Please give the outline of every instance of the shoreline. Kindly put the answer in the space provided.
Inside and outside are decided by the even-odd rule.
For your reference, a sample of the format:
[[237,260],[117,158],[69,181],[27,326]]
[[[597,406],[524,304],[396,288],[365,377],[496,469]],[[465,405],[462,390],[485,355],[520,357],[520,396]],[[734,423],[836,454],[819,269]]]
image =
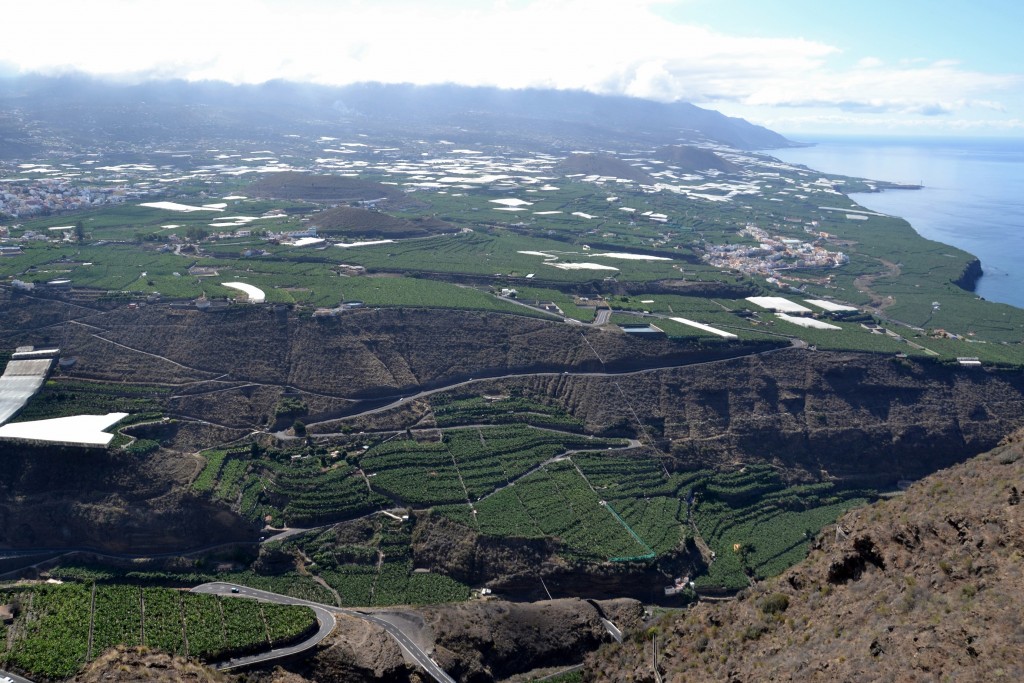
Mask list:
[[[1022,211],[1019,189],[1024,181],[1024,144],[1019,140],[880,138],[868,136],[825,136],[811,149],[776,149],[769,153],[784,163],[863,180],[879,177],[921,178],[920,187],[916,183],[870,181],[877,189],[847,194],[853,201],[868,209],[906,220],[917,235],[925,239],[947,245],[980,261],[981,265],[963,262],[964,272],[951,282],[985,300],[1024,309],[1024,277],[1014,257],[1024,248],[1024,231],[1020,230]],[[928,189],[927,195],[894,195],[885,189]]]

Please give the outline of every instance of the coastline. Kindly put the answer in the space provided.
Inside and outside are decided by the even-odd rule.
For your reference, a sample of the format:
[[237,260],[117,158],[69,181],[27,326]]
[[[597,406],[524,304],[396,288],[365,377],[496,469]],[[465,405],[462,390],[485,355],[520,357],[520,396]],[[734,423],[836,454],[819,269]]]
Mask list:
[[[955,248],[960,258],[976,258],[981,264],[963,263],[963,273],[949,281],[983,299],[1024,309],[1024,273],[1018,263],[1024,252],[1024,166],[1024,141],[1003,139],[949,139],[842,136],[824,136],[813,148],[776,149],[769,153],[782,162],[832,174],[871,181],[872,188],[847,194],[853,201],[870,210],[906,220],[920,237]],[[883,192],[887,189],[922,189],[922,194]],[[876,181],[872,178],[890,178],[889,182]]]
[[965,291],[975,292],[979,281],[983,277],[984,273],[980,259],[974,256],[973,260],[968,263],[960,277],[952,282]]

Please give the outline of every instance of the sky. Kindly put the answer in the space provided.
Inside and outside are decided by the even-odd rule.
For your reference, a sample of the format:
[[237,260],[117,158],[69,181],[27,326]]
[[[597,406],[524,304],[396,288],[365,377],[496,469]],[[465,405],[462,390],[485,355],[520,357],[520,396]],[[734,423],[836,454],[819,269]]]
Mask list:
[[746,119],[798,138],[829,134],[1024,137],[1024,3],[1014,0],[505,0],[49,0],[44,3],[7,0],[3,8],[5,34],[0,44],[0,75],[78,71],[129,81],[159,78],[257,83],[279,78],[327,84],[373,81],[577,89],[669,101],[682,100]]

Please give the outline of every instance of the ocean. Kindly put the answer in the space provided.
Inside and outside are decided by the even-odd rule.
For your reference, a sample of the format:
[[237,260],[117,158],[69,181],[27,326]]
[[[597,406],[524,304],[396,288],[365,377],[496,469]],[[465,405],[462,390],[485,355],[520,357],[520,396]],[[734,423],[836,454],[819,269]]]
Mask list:
[[981,261],[984,274],[977,284],[976,293],[988,300],[1001,302],[1024,308],[1024,140],[820,137],[813,140],[791,135],[791,139],[819,143],[813,147],[768,151],[784,162],[797,163],[825,172],[878,180],[925,185],[922,190],[893,190],[853,195],[854,200],[869,209],[904,218],[924,237],[958,247],[977,256]]

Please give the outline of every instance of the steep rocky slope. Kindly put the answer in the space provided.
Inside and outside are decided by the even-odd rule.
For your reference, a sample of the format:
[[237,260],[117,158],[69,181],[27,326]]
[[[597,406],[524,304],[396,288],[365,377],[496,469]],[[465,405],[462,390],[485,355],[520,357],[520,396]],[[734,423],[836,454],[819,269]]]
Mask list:
[[982,371],[870,354],[812,352],[795,349],[776,353],[613,378],[587,377],[524,380],[513,385],[556,399],[593,429],[618,424],[636,429],[635,413],[646,427],[644,435],[671,453],[679,466],[719,466],[765,459],[798,476],[836,477],[848,483],[875,486],[894,485],[899,479],[915,479],[993,447],[1006,435],[1024,423],[1024,376],[1016,372]]
[[152,306],[137,311],[117,310],[88,318],[85,325],[68,325],[66,347],[80,359],[73,372],[83,377],[137,381],[207,379],[229,373],[229,379],[274,385],[289,385],[306,391],[357,398],[492,373],[573,369],[601,369],[595,352],[609,364],[640,363],[647,359],[682,356],[684,349],[667,340],[639,342],[620,333],[580,328],[553,321],[490,313],[411,309],[360,310],[339,317],[303,318],[284,310],[236,307],[209,313]]
[[[434,660],[461,683],[481,683],[498,680],[546,666],[566,666],[581,662],[585,654],[612,640],[600,619],[604,615],[624,630],[638,627],[644,614],[641,604],[632,600],[592,602],[575,599],[563,599],[530,604],[488,600],[462,604],[379,612],[378,616],[403,625],[405,633],[429,652]],[[282,662],[277,670],[253,674],[253,678],[263,683],[287,681],[315,681],[319,683],[347,683],[361,681],[407,681],[424,680],[424,673],[406,663],[396,642],[379,627],[356,618],[340,617],[338,628],[313,655],[304,659]]]
[[608,647],[588,660],[585,681],[655,681],[650,634],[659,638],[659,665],[666,681],[850,681],[873,680],[930,681],[1012,681],[1024,678],[1024,632],[1019,617],[1023,608],[1021,564],[1024,551],[1024,433],[1019,432],[995,450],[917,482],[903,495],[850,513],[822,532],[807,560],[778,577],[744,592],[739,600],[726,604],[700,604],[681,615],[666,617],[645,634],[624,645]]
[[114,552],[144,552],[156,550],[196,548],[234,540],[254,540],[257,531],[224,508],[192,495],[186,485],[197,466],[191,458],[164,452],[141,456],[66,448],[26,448],[6,443],[0,449],[0,545],[18,548],[46,548],[89,547]]
[[253,678],[263,683],[287,681],[322,681],[326,683],[334,681],[409,681],[414,674],[414,668],[406,663],[398,643],[380,627],[355,617],[339,616],[337,627],[330,637],[318,648],[313,656],[284,663],[271,673],[254,674]]
[[[424,616],[435,636],[434,659],[454,677],[466,683],[481,683],[501,679],[536,668],[570,664],[580,661],[585,653],[610,640],[597,605],[578,599],[564,599],[531,604],[487,602],[424,609]],[[638,625],[643,610],[639,602],[628,600],[600,603],[600,610],[611,613],[622,629]]]
[[417,516],[412,548],[416,566],[429,567],[471,585],[487,585],[503,596],[515,596],[517,600],[543,600],[550,596],[578,595],[604,599],[626,597],[650,603],[664,599],[663,587],[673,577],[687,574],[704,565],[699,551],[685,545],[658,558],[656,562],[642,567],[616,563],[572,564],[565,561],[563,549],[555,539],[502,538],[484,535],[438,514],[422,514]]

